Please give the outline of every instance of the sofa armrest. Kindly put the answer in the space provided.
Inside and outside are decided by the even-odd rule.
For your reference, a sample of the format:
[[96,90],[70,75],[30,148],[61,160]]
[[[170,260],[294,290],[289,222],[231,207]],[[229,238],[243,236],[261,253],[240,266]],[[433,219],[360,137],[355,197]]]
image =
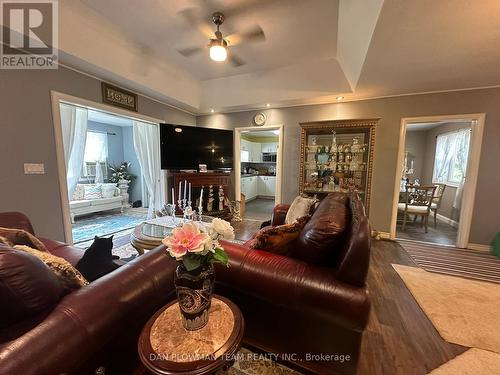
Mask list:
[[24,230],[34,235],[34,231],[31,223],[29,219],[25,214],[18,212],[4,212],[0,214],[0,227],[19,229]]
[[283,225],[285,222],[286,215],[290,206],[291,205],[283,204],[279,204],[274,207],[271,223],[272,227],[273,226]]
[[240,245],[223,242],[224,247],[229,256],[230,264],[228,268],[217,265],[217,281],[237,289],[242,292],[253,295],[270,303],[277,304],[308,313],[321,319],[329,320],[355,330],[363,330],[367,324],[370,307],[367,288],[353,286],[337,280],[331,269],[319,267],[287,257],[273,254],[262,250],[252,250]]
[[158,308],[167,302],[169,293],[174,291],[173,278],[176,262],[165,254],[164,247],[159,247],[134,260],[83,288],[66,296],[47,317],[44,321],[27,333],[0,349],[0,374],[52,374],[73,373],[107,346],[108,350],[114,339],[124,334],[138,335],[138,331]]

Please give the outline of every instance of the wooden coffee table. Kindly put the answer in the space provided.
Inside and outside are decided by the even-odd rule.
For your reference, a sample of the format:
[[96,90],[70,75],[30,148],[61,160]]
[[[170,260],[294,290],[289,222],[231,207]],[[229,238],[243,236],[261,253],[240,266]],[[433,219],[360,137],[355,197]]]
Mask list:
[[223,368],[228,367],[234,362],[234,355],[240,347],[244,332],[244,319],[238,307],[226,298],[218,295],[213,295],[209,315],[209,320],[206,326],[196,331],[188,331],[183,328],[181,314],[177,301],[173,301],[161,309],[147,322],[140,335],[138,345],[138,351],[140,359],[145,368],[143,373],[150,373],[159,375],[172,374],[211,374]]

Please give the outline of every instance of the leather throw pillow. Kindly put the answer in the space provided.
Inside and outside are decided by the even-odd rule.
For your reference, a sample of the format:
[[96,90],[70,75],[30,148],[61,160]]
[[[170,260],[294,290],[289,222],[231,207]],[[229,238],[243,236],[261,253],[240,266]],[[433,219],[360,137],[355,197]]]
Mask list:
[[258,249],[268,251],[275,254],[284,255],[288,255],[291,251],[290,246],[298,237],[301,231],[311,216],[307,215],[300,218],[291,224],[285,224],[278,226],[265,228],[259,231],[249,243],[249,247],[253,249]]
[[299,196],[297,196],[292,203],[289,208],[286,215],[285,220],[285,224],[290,224],[294,223],[297,219],[305,216],[310,214],[314,207],[318,199]]
[[17,245],[25,245],[38,250],[45,252],[47,252],[47,248],[45,246],[40,240],[30,233],[24,230],[18,229],[0,227],[0,237],[5,238],[2,242],[8,245],[10,244]]
[[48,252],[43,252],[24,245],[15,245],[14,249],[26,252],[38,258],[50,268],[59,281],[65,293],[66,294],[78,289],[89,284],[87,280],[82,276],[80,272],[76,269],[67,261],[64,258],[58,257]]

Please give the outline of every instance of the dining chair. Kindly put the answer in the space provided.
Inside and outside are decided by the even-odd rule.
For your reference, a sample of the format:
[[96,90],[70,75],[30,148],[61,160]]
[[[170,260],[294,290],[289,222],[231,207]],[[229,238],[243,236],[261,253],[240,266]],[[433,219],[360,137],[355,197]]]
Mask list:
[[408,215],[413,215],[422,217],[422,223],[425,228],[425,233],[428,233],[428,218],[431,212],[431,205],[433,201],[435,191],[437,187],[434,185],[411,185],[407,184],[405,188],[405,196],[404,203],[398,203],[398,213],[404,214],[403,219],[402,230],[405,230]]
[[432,200],[431,206],[431,210],[434,214],[434,226],[436,229],[437,223],[437,212],[441,205],[442,200],[445,189],[447,185],[445,184],[440,183],[436,183],[432,185],[436,186],[435,194]]

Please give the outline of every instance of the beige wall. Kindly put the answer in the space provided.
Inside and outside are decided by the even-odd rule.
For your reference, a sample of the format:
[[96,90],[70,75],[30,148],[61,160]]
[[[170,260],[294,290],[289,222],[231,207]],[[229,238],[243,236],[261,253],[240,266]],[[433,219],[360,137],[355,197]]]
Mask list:
[[408,151],[414,158],[414,173],[408,176],[408,177],[412,183],[415,179],[419,179],[422,182],[424,165],[426,153],[426,145],[427,139],[425,131],[407,131],[405,141],[405,151]]
[[[391,219],[400,125],[402,117],[477,113],[486,112],[486,123],[482,147],[479,175],[470,239],[472,243],[488,244],[500,227],[500,173],[497,173],[500,154],[500,89],[485,89],[444,93],[396,97],[362,101],[263,110],[267,116],[267,124],[283,124],[285,137],[284,180],[282,191],[284,201],[291,202],[298,190],[298,177],[300,122],[336,119],[371,118],[381,118],[376,132],[372,197],[370,216],[372,227],[380,231],[389,232]],[[232,129],[236,127],[249,126],[256,111],[230,113],[197,117],[197,125]]]
[[[0,212],[9,211],[20,211],[26,213],[32,221],[38,235],[60,240],[64,240],[62,210],[60,198],[50,94],[50,89],[101,103],[101,90],[100,81],[60,66],[59,70],[47,70],[43,71],[31,70],[0,70],[0,171]],[[170,122],[182,124],[195,124],[195,117],[186,113],[143,97],[139,97],[139,112],[143,114]],[[23,175],[23,166],[25,162],[45,163],[45,175]]]

